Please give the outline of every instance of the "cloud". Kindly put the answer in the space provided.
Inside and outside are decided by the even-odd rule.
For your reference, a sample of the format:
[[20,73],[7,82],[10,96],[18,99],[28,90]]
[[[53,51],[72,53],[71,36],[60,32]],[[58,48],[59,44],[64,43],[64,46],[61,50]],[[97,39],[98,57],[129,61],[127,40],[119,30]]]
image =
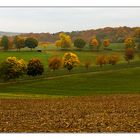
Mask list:
[[92,8],[0,8],[0,30],[6,31],[25,32],[58,32],[64,30],[62,31],[82,30],[99,28],[107,26],[139,26],[140,20],[140,8],[100,8],[94,7]]

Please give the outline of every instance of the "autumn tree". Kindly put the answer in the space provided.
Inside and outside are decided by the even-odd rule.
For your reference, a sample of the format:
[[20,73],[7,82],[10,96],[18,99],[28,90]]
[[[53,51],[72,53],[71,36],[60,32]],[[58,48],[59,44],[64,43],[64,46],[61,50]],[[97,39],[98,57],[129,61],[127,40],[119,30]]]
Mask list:
[[14,41],[15,47],[18,48],[16,49],[20,51],[20,49],[25,47],[25,42],[24,38],[17,36],[15,36]]
[[7,59],[3,61],[0,65],[0,77],[5,80],[14,79],[19,77],[26,73],[27,66],[26,65],[24,60],[22,59],[18,59],[15,57],[8,57]]
[[3,50],[8,50],[9,46],[9,40],[7,36],[3,36],[1,40],[1,46],[5,49]]
[[104,38],[103,43],[104,48],[107,48],[110,44],[110,43],[109,39],[105,39]]
[[25,46],[26,46],[32,50],[34,48],[38,46],[38,42],[36,38],[32,37],[27,37],[29,38],[26,38],[25,42]]
[[33,58],[30,60],[29,61],[27,65],[27,75],[32,76],[42,75],[42,74],[44,71],[44,67],[41,61],[39,61],[41,60],[37,58]]
[[100,47],[99,42],[96,37],[93,37],[90,42],[90,46],[96,48],[97,52],[99,49],[99,45]]
[[140,28],[139,28],[135,30],[134,35],[134,37],[137,39],[135,39],[137,43],[137,47],[140,51]]
[[101,68],[103,64],[104,65],[108,63],[108,59],[106,55],[102,54],[97,56],[96,57],[96,65],[100,65]]
[[85,48],[83,47],[87,44],[86,43],[83,39],[79,38],[74,41],[74,46],[78,48],[78,49]]
[[56,41],[55,44],[57,47],[66,48],[70,48],[72,44],[71,37],[70,36],[65,34],[66,33],[60,33],[59,36],[59,40]]
[[50,58],[48,61],[48,65],[49,69],[54,70],[58,70],[62,65],[62,59],[58,57],[55,56],[55,57]]
[[134,48],[135,46],[135,42],[133,38],[129,37],[130,38],[126,38],[124,42],[126,48]]
[[127,62],[130,63],[130,60],[133,60],[135,55],[134,48],[127,48],[125,51],[125,56],[124,57]]
[[73,53],[69,52],[70,53],[65,53],[63,57],[63,67],[67,69],[69,72],[80,63],[80,62],[77,55]]
[[108,63],[114,65],[118,63],[119,59],[119,55],[117,54],[113,54],[109,56],[108,59]]

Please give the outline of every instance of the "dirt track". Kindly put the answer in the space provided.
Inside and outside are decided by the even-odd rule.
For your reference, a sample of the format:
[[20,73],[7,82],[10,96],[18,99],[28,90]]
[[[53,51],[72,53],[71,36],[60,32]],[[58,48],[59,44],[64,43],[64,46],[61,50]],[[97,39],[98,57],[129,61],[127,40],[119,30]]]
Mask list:
[[0,132],[140,132],[140,95],[113,95],[109,96],[102,96],[80,97],[69,97],[59,98],[37,99],[0,99]]

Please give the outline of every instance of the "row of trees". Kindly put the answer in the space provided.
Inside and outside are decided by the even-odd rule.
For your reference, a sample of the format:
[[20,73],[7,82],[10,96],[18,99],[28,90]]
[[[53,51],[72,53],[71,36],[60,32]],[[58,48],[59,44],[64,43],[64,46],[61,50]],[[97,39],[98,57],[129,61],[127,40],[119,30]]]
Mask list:
[[[56,41],[55,44],[58,48],[59,47],[66,49],[64,48],[71,48],[72,46],[72,41],[70,36],[63,33],[60,33],[59,36],[59,40]],[[99,39],[95,36],[90,40],[89,44],[91,48],[97,48],[95,49],[99,50],[99,48],[103,42],[103,45],[105,48],[109,46],[110,44],[110,43],[109,39],[104,39],[102,43],[100,40],[101,39]],[[81,38],[78,38],[74,40],[74,46],[79,49],[81,49],[85,47],[86,43],[86,41]]]
[[[7,59],[0,63],[0,78],[6,80],[18,78],[23,75],[26,74],[30,76],[34,76],[41,75],[44,71],[44,67],[42,62],[37,58],[33,58],[30,60],[29,61],[27,65],[26,66],[26,62],[22,59],[18,59],[15,57],[8,57]],[[48,67],[49,69],[54,71],[57,70],[62,67],[66,68],[69,72],[75,67],[80,64],[80,61],[78,57],[75,53],[74,53],[69,52],[64,54],[63,58],[57,57],[56,56],[49,59],[48,62]],[[110,56],[102,54],[101,54],[96,57],[96,65],[100,65],[100,67],[101,67],[106,64],[110,64],[113,65],[117,64],[119,60],[120,60],[119,55],[115,54],[110,55]],[[131,61],[134,57],[134,49],[132,48],[127,48],[124,57],[127,62],[130,63],[130,59]],[[91,64],[91,62],[87,61],[85,63],[85,68],[88,69]]]
[[15,36],[13,41],[12,42],[8,36],[4,36],[1,38],[0,45],[1,46],[5,49],[3,50],[7,50],[11,47],[10,46],[14,45],[16,49],[20,51],[21,48],[27,47],[31,49],[31,50],[36,47],[38,46],[38,42],[36,38],[32,37],[24,38],[19,36]]
[[[135,35],[135,40],[133,37],[129,37],[124,40],[124,44],[126,49],[129,48],[135,48],[140,49],[140,29],[137,29]],[[57,47],[66,48],[64,49],[68,48],[71,48],[72,46],[72,42],[70,36],[63,33],[60,33],[59,38],[60,39],[56,41],[55,44]],[[110,40],[109,39],[105,39],[102,41],[98,38],[95,36],[92,38],[91,39],[89,43],[90,48],[93,48],[91,49],[95,48],[96,50],[100,50],[99,49],[101,46],[102,44],[104,47],[105,48],[109,47],[110,43]],[[85,47],[86,43],[83,39],[79,38],[78,38],[74,40],[74,46],[79,49],[81,49]]]

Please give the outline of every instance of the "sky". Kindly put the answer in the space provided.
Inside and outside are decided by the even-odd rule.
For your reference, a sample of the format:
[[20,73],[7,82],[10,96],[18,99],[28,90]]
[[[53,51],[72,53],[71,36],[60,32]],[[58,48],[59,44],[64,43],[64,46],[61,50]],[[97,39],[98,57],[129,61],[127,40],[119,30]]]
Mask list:
[[103,8],[99,7],[87,8],[81,7],[83,8],[68,8],[64,7],[56,8],[52,7],[48,8],[47,7],[41,8],[27,8],[20,7],[16,8],[0,8],[0,31],[17,32],[29,33],[30,32],[37,32],[35,33],[47,32],[54,33],[62,31],[68,32],[71,31],[77,31],[90,29],[94,29],[108,27],[113,27],[126,26],[133,27],[140,26],[140,8],[125,8]]

